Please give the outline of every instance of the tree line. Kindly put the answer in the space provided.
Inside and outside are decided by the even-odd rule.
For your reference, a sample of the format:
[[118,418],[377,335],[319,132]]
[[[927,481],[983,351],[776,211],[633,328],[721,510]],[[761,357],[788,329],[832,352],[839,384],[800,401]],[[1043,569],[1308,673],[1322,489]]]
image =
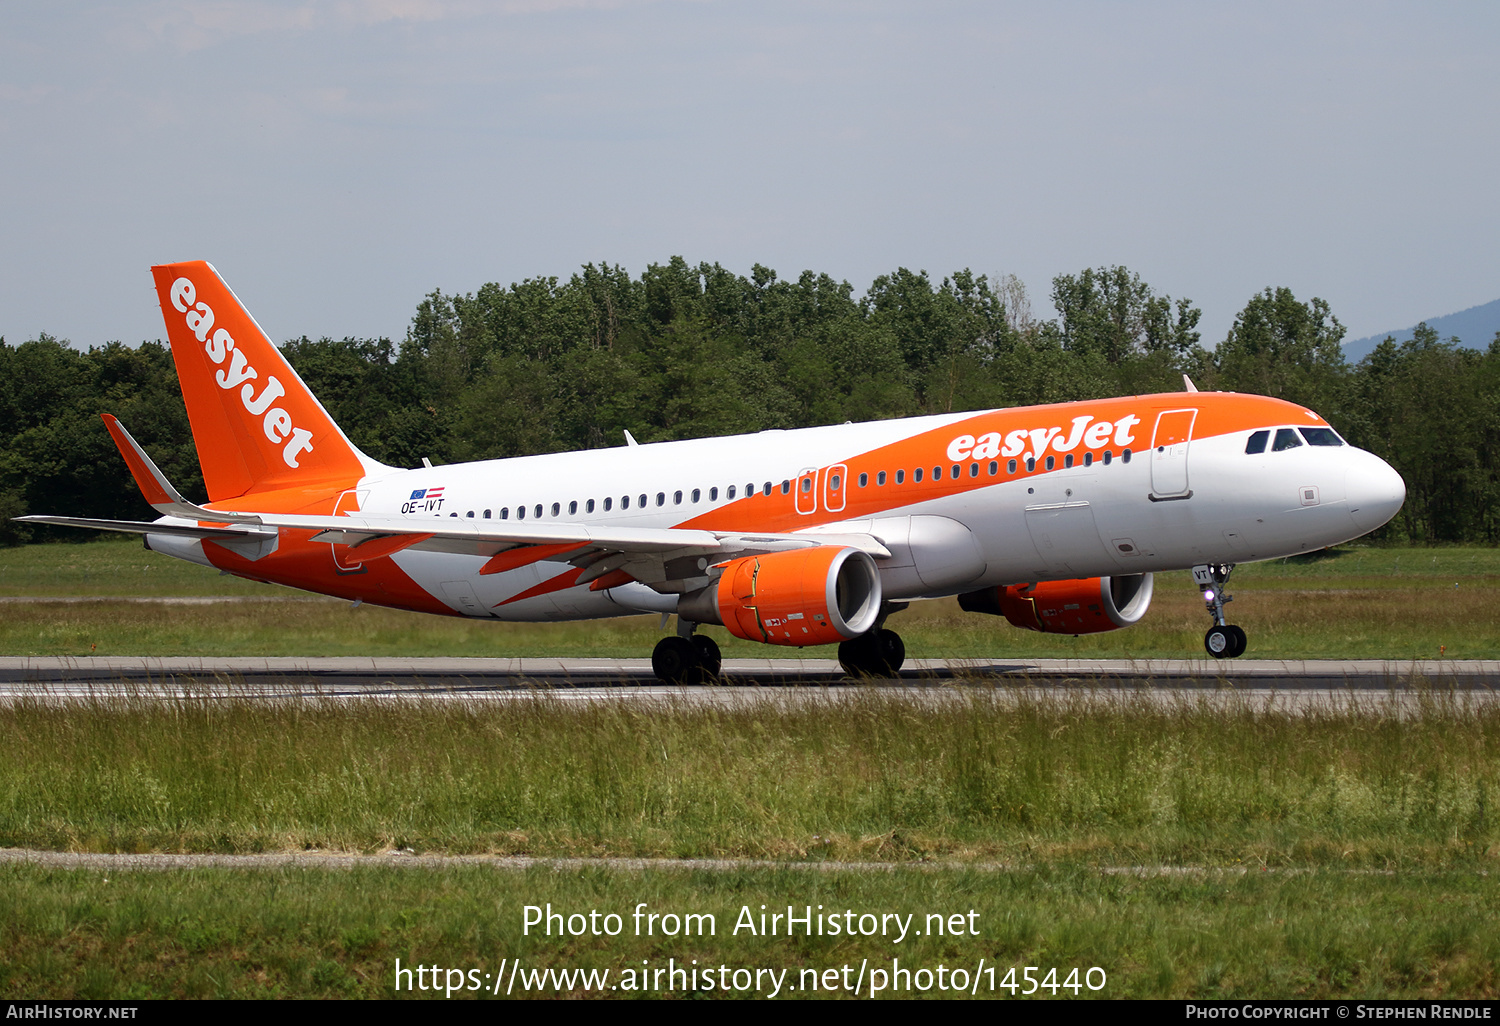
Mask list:
[[[621,444],[626,429],[643,442],[1182,389],[1184,372],[1199,386],[1283,397],[1321,412],[1350,442],[1386,457],[1408,482],[1408,503],[1379,536],[1390,541],[1495,543],[1500,531],[1500,334],[1479,352],[1421,326],[1409,343],[1384,342],[1355,366],[1343,359],[1344,327],[1322,299],[1299,300],[1287,288],[1269,288],[1251,297],[1222,342],[1205,349],[1192,301],[1160,293],[1124,266],[1093,268],[1053,278],[1050,298],[1058,317],[1036,319],[1022,282],[959,271],[940,280],[903,268],[877,278],[860,297],[848,282],[808,271],[791,281],[758,264],[748,276],[676,257],[635,277],[619,266],[588,264],[567,280],[547,276],[461,295],[434,291],[419,302],[404,339],[294,339],[280,349],[356,444],[385,463],[413,466]],[[189,498],[203,498],[201,475],[169,350],[160,342],[78,348],[44,334],[20,345],[0,344],[0,543],[65,535],[9,522],[27,512],[137,519],[149,514],[97,415],[115,413]]]

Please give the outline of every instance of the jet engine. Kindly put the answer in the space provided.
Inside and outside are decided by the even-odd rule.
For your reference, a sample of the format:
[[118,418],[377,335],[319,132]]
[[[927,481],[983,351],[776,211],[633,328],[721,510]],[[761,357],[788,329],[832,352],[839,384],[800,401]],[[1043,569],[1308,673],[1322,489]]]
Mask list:
[[967,611],[1003,616],[1016,627],[1040,632],[1078,635],[1108,631],[1130,626],[1138,622],[1148,609],[1153,591],[1153,574],[1054,581],[996,587],[959,595],[960,607]]
[[876,623],[883,598],[879,575],[873,557],[857,549],[838,546],[818,546],[739,558],[724,564],[717,583],[679,600],[678,614],[694,622],[723,624],[733,635],[751,641],[798,647],[839,642],[866,634]]

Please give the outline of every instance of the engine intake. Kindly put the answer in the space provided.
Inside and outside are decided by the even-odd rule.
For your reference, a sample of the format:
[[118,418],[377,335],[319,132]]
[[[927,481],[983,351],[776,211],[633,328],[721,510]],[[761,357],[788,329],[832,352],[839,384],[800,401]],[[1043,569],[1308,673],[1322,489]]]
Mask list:
[[963,610],[1003,616],[1016,627],[1042,632],[1077,635],[1109,631],[1134,625],[1145,615],[1152,597],[1154,584],[1153,574],[1145,574],[1043,582],[990,588],[959,595],[959,603]]
[[837,546],[820,546],[739,558],[724,564],[718,582],[679,600],[678,614],[695,622],[723,624],[734,636],[757,642],[800,647],[839,642],[868,633],[878,618],[882,597],[880,578],[873,557],[858,549]]

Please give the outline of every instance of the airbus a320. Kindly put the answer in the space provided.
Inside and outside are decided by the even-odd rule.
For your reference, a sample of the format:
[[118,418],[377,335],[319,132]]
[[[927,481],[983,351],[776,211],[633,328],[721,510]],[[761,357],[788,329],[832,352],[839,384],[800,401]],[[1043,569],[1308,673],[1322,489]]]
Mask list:
[[1383,459],[1350,445],[1316,412],[1279,399],[1231,393],[1183,392],[852,424],[404,469],[378,463],[351,443],[210,264],[191,261],[152,269],[207,491],[206,506],[186,501],[115,417],[105,422],[158,520],[136,522],[33,515],[24,520],[141,534],[149,549],[255,580],[402,609],[501,621],[575,620],[644,613],[676,614],[678,629],[655,646],[652,668],[663,681],[693,684],[719,675],[721,652],[699,625],[721,625],[737,638],[790,648],[836,644],[843,668],[855,675],[894,675],[905,661],[904,644],[886,620],[915,600],[956,595],[962,607],[1032,630],[1077,635],[1129,627],[1145,616],[1158,572],[1191,569],[1213,621],[1204,638],[1209,655],[1229,659],[1246,651],[1246,632],[1225,620],[1225,588],[1235,564],[1318,550],[1371,532],[1393,518],[1405,499],[1404,481]]

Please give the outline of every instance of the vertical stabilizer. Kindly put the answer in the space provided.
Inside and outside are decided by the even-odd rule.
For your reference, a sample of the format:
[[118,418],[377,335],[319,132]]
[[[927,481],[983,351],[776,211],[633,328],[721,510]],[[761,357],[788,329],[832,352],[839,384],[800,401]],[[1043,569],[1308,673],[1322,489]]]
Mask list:
[[210,500],[217,502],[253,493],[292,488],[345,488],[380,466],[353,446],[210,264],[198,261],[152,267],[153,275]]

